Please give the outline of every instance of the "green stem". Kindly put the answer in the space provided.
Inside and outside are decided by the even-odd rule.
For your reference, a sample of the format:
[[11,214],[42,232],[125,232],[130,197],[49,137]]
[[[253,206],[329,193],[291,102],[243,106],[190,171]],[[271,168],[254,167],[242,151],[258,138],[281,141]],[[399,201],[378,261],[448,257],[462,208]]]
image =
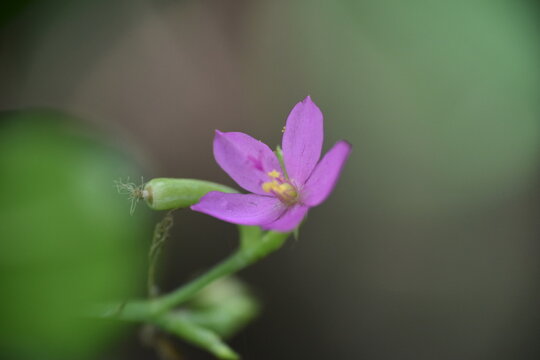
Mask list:
[[153,313],[160,314],[188,300],[200,290],[213,281],[220,278],[234,273],[257,261],[280,248],[290,233],[267,232],[263,237],[258,244],[253,244],[252,246],[241,248],[225,260],[194,280],[174,291],[157,299],[153,303]]
[[112,307],[108,307],[105,312],[101,311],[102,317],[117,317],[121,319],[133,321],[146,321],[160,315],[185,302],[193,296],[200,290],[212,282],[218,279],[237,272],[277,250],[281,247],[291,233],[267,232],[259,241],[252,243],[248,246],[242,247],[226,259],[195,279],[174,291],[168,294],[146,301],[134,301],[126,303],[123,307],[117,305]]
[[163,246],[169,236],[171,227],[173,226],[173,222],[172,209],[166,215],[155,227],[151,245],[148,256],[148,266],[147,287],[148,295],[151,299],[158,295],[159,291],[155,280],[157,263]]
[[160,314],[188,300],[201,289],[215,280],[226,276],[236,272],[248,265],[249,263],[242,252],[238,251],[197,278],[176,290],[157,299],[153,302],[152,307],[153,313]]

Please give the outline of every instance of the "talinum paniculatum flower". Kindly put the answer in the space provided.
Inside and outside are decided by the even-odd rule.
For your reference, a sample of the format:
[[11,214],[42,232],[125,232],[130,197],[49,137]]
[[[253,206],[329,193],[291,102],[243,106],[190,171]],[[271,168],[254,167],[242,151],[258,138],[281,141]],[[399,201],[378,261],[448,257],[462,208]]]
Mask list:
[[251,193],[247,194],[226,193],[215,191],[209,192],[190,208],[231,223],[243,225],[256,225],[268,230],[287,232],[296,228],[306,215],[309,209],[322,203],[333,190],[351,150],[351,145],[345,141],[339,141],[320,159],[324,136],[323,125],[323,114],[309,96],[293,108],[287,119],[282,139],[283,169],[275,153],[265,144],[242,132],[226,132],[216,131],[213,147],[215,159],[222,169],[240,186]]

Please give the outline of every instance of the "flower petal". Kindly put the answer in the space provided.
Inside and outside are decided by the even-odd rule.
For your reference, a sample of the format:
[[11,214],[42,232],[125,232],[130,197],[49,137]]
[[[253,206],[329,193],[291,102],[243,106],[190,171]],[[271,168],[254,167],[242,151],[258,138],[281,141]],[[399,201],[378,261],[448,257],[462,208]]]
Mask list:
[[225,172],[243,188],[251,192],[262,195],[266,194],[262,189],[262,183],[266,182],[270,180],[267,174],[273,170],[281,171],[278,159],[268,146],[246,134],[238,132],[230,132],[224,133],[216,130],[214,141],[214,156],[217,162]]
[[287,209],[280,218],[270,223],[261,226],[266,230],[273,230],[281,232],[288,232],[294,230],[301,222],[305,216],[309,208],[306,206],[299,204],[297,204]]
[[199,202],[191,207],[192,210],[204,213],[225,221],[237,224],[246,225],[262,225],[276,220],[287,208],[275,197],[250,194],[244,194],[224,193],[216,191],[212,191],[201,198]]
[[302,196],[301,201],[305,204],[311,206],[316,206],[323,202],[329,195],[332,191],[338,179],[344,165],[351,151],[351,145],[345,141],[338,141],[325,155],[316,167],[312,174],[305,184],[302,190]]
[[294,107],[288,116],[282,141],[283,152],[285,167],[290,179],[293,179],[297,185],[302,185],[310,175],[318,161],[320,157],[323,141],[323,116],[320,110],[309,96]]

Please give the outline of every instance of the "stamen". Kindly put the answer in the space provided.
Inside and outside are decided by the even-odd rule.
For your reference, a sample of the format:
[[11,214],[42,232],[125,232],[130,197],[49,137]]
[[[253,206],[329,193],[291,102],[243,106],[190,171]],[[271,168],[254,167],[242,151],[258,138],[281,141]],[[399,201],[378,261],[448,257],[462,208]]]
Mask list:
[[288,205],[294,204],[298,199],[298,193],[295,187],[291,184],[287,182],[282,182],[274,179],[274,180],[267,182],[263,183],[262,186],[263,191],[265,192],[274,194],[277,197],[284,203]]
[[263,183],[262,186],[263,191],[267,192],[268,193],[274,191],[277,187],[278,189],[279,185],[277,181],[275,179],[274,181],[268,182]]
[[274,170],[271,171],[266,174],[272,178],[276,178],[276,179],[281,177],[281,173],[274,169]]

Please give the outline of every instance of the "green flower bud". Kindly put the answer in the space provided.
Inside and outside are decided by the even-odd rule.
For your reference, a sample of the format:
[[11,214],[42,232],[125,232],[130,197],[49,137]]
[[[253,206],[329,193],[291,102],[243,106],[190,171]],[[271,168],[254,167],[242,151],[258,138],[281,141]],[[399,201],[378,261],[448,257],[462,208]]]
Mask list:
[[144,198],[151,209],[156,210],[168,210],[188,207],[198,202],[202,196],[211,191],[217,191],[229,193],[234,193],[238,191],[223,185],[207,181],[191,179],[159,178],[155,178],[146,183],[139,196]]

